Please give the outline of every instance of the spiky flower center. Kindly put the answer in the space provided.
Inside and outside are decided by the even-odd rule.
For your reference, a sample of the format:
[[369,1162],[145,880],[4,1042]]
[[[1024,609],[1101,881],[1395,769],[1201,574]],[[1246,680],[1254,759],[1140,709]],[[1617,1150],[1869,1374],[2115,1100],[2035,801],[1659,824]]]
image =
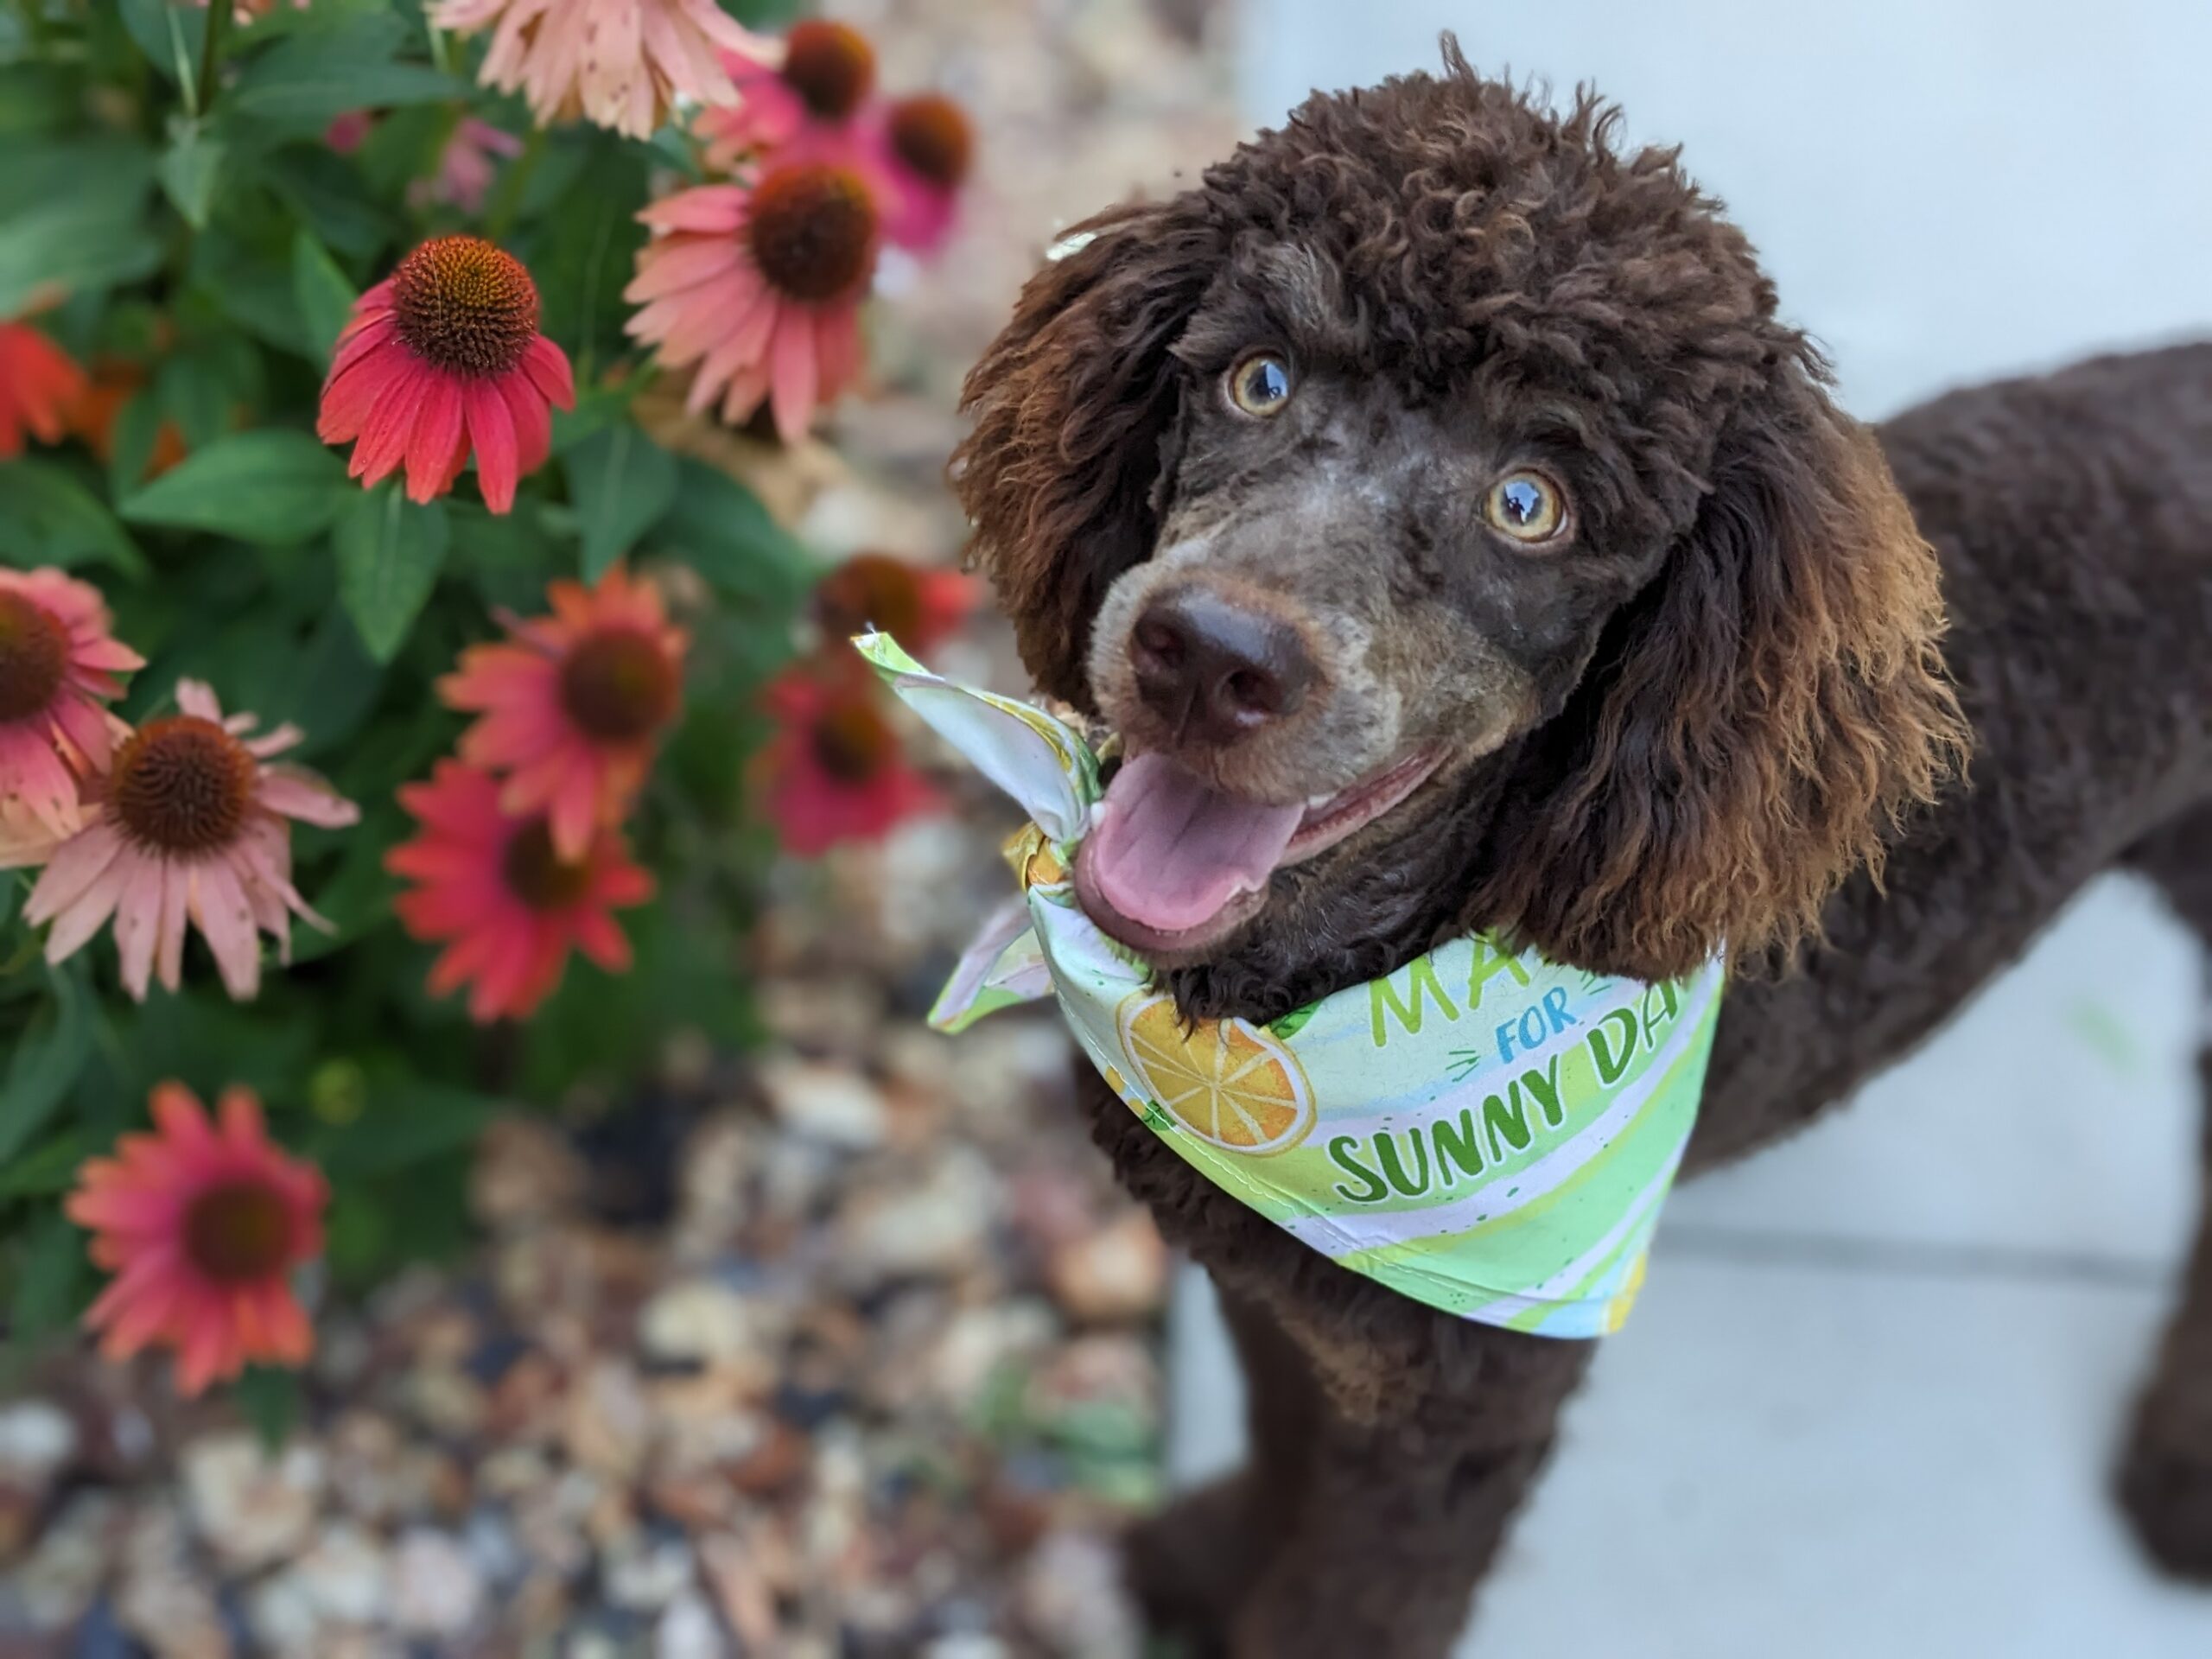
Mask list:
[[818,715],[811,733],[814,756],[825,772],[840,784],[861,785],[878,776],[887,767],[896,753],[896,739],[887,722],[868,702],[855,698],[833,704]]
[[815,591],[815,613],[825,633],[836,639],[842,640],[872,626],[903,641],[913,639],[922,632],[924,607],[921,584],[915,570],[902,561],[881,553],[860,553],[850,557],[821,580]]
[[486,240],[467,235],[434,238],[418,245],[400,262],[391,278],[391,298],[397,334],[417,356],[451,372],[473,377],[497,376],[515,369],[537,332],[538,296],[528,271],[518,261]]
[[20,593],[0,589],[0,722],[16,721],[46,710],[62,684],[68,668],[71,642],[67,629],[47,610]]
[[257,772],[257,761],[241,742],[213,721],[181,714],[155,720],[141,727],[117,752],[109,782],[109,797],[122,826],[137,842],[169,853],[198,854],[231,844],[244,826]]
[[826,123],[849,119],[873,89],[875,68],[874,53],[864,37],[849,25],[812,19],[793,25],[786,38],[786,54],[781,74],[813,117]]
[[281,1194],[260,1180],[238,1179],[212,1186],[190,1201],[183,1220],[184,1249],[188,1259],[202,1274],[221,1284],[232,1285],[265,1279],[285,1267],[292,1248],[292,1218]]
[[878,218],[875,206],[862,179],[849,168],[819,163],[799,163],[772,172],[755,188],[745,232],[755,263],[766,280],[785,296],[804,303],[824,302],[849,294],[868,276],[873,266]]
[[957,188],[964,180],[973,160],[973,133],[966,115],[956,103],[942,95],[931,93],[908,98],[893,105],[888,119],[888,135],[893,149],[905,165],[922,179],[946,191]]
[[502,877],[512,894],[532,910],[551,912],[568,908],[582,900],[590,887],[591,868],[588,860],[565,861],[557,855],[546,821],[539,818],[517,833],[508,842],[503,859]]
[[680,689],[677,667],[659,641],[640,630],[612,626],[592,632],[571,650],[560,667],[559,687],[563,707],[588,736],[605,742],[630,742],[650,734],[676,713]]

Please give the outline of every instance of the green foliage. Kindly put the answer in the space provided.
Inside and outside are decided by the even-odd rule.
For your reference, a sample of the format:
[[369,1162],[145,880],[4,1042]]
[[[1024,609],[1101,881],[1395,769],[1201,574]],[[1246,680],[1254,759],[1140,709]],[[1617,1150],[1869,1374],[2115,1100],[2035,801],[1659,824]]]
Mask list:
[[[741,1044],[755,1030],[741,967],[765,837],[745,821],[743,778],[759,684],[784,661],[813,562],[740,483],[659,447],[632,418],[631,399],[653,371],[622,330],[648,184],[681,150],[574,124],[530,134],[519,105],[473,84],[484,41],[431,41],[417,0],[325,0],[238,23],[189,3],[44,6],[28,61],[0,62],[0,320],[29,314],[107,390],[108,415],[68,441],[0,464],[0,563],[65,568],[103,589],[119,638],[148,658],[118,712],[135,722],[172,709],[180,677],[210,682],[226,708],[305,730],[294,753],[362,809],[356,828],[292,830],[295,885],[330,926],[297,928],[288,969],[270,952],[257,1001],[228,1001],[198,938],[188,946],[182,989],[129,1001],[106,937],[54,968],[20,913],[35,872],[0,871],[0,1313],[16,1354],[79,1312],[99,1281],[60,1205],[82,1163],[143,1123],[149,1088],[175,1077],[210,1100],[232,1084],[259,1092],[276,1139],[321,1162],[334,1188],[326,1227],[333,1278],[347,1288],[461,1242],[467,1151],[493,1113],[588,1089],[615,1096],[678,1029]],[[572,958],[561,991],[524,1026],[486,1033],[423,987],[434,951],[399,926],[386,855],[416,831],[395,792],[451,751],[463,725],[435,690],[463,648],[499,634],[496,609],[542,613],[551,580],[596,576],[620,561],[690,569],[686,704],[628,834],[658,887],[651,904],[618,914],[636,963],[619,977]],[[580,407],[556,418],[554,456],[523,481],[510,515],[486,510],[471,469],[428,506],[408,501],[398,477],[365,490],[315,431],[321,382],[357,298],[424,237],[461,230],[492,237],[532,269],[543,329],[575,365]],[[437,195],[439,159],[464,118],[525,137],[474,217]],[[274,1429],[296,1405],[289,1380],[257,1372],[241,1389],[254,1420]],[[333,118],[365,108],[376,115],[366,141],[343,155],[323,141]],[[788,21],[783,0],[733,5],[756,25]]]

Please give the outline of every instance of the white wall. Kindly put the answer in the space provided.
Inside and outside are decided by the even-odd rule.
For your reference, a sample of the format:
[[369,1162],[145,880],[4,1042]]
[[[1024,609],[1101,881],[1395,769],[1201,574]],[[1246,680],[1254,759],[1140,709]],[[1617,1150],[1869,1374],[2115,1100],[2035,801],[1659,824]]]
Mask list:
[[1536,73],[1564,89],[1586,79],[1624,105],[1633,139],[1682,143],[1689,170],[1723,198],[1760,248],[1790,317],[1821,336],[1839,362],[1846,401],[1861,416],[1876,418],[1949,385],[2045,365],[2107,346],[2212,334],[2212,0],[1244,0],[1242,16],[1245,111],[1256,125],[1272,125],[1312,87],[1354,86],[1437,61],[1436,33],[1448,26],[1485,73]]

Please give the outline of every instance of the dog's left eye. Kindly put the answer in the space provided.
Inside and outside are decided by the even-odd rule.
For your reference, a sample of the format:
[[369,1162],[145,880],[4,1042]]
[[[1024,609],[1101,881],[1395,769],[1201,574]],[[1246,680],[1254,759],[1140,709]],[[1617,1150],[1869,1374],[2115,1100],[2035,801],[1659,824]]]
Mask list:
[[1560,488],[1543,474],[1523,468],[1507,474],[1491,487],[1484,502],[1485,517],[1493,526],[1512,538],[1528,544],[1547,541],[1557,535],[1566,521],[1566,501]]
[[1227,385],[1228,395],[1236,409],[1248,415],[1262,417],[1273,416],[1289,401],[1294,383],[1288,365],[1279,355],[1260,352],[1243,359],[1230,371]]

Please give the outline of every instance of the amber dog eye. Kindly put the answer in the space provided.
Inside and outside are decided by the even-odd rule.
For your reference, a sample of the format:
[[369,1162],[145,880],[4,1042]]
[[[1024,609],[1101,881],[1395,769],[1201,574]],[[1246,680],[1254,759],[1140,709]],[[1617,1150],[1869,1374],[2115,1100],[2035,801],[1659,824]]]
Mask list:
[[1513,539],[1526,543],[1541,543],[1556,537],[1565,523],[1567,513],[1565,496],[1559,486],[1541,473],[1523,469],[1510,473],[1493,485],[1484,500],[1485,517],[1493,526]]
[[1243,359],[1229,372],[1228,391],[1231,401],[1243,413],[1259,417],[1271,416],[1288,402],[1294,384],[1288,365],[1275,354],[1262,353]]

